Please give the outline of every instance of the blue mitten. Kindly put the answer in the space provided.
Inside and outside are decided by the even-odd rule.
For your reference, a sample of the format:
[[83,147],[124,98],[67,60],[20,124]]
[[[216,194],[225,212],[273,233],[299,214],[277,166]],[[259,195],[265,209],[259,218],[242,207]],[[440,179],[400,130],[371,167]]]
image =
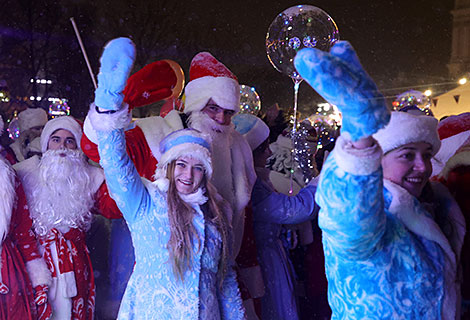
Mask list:
[[386,125],[390,118],[390,111],[387,109],[383,95],[379,92],[374,82],[363,69],[355,52],[348,41],[339,41],[331,48],[330,52],[324,52],[317,49],[306,48],[299,51],[295,58],[294,64],[300,75],[325,99],[330,103],[336,105],[343,114],[341,133],[351,140],[356,141],[364,137],[370,136]]
[[122,92],[125,88],[128,77],[133,65],[135,57],[135,47],[132,41],[127,38],[118,38],[112,40],[106,44],[102,55],[100,61],[101,64],[98,76],[98,87],[95,91],[95,104],[100,108],[108,110],[120,110],[124,97]]

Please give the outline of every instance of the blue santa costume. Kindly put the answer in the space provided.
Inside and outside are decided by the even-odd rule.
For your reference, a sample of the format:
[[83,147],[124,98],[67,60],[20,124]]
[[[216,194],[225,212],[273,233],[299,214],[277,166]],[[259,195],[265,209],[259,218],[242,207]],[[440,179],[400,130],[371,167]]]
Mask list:
[[[268,176],[269,170],[265,168],[256,168],[258,175],[252,193],[251,202],[253,210],[253,226],[256,239],[256,245],[265,287],[265,294],[261,297],[262,309],[262,319],[278,320],[285,319],[299,319],[295,295],[295,281],[293,267],[289,259],[279,236],[283,224],[296,224],[315,218],[319,208],[314,201],[316,187],[312,184],[300,190],[296,190],[296,195],[290,196],[277,192],[269,179],[263,179],[259,177]],[[269,128],[261,119],[249,114],[240,114],[233,118],[236,130],[242,134],[248,142],[252,150],[258,148],[269,136]],[[289,179],[285,179],[284,184],[290,185]],[[268,172],[262,173],[263,169]]]
[[[440,186],[433,186],[436,203],[441,210],[427,211],[421,202],[402,187],[384,179],[381,165],[382,151],[387,152],[410,142],[425,142],[430,144],[435,155],[440,145],[436,129],[437,119],[398,112],[392,116],[391,122],[385,129],[378,131],[389,123],[390,116],[383,99],[373,82],[363,70],[351,46],[346,42],[339,42],[327,53],[312,49],[303,50],[296,56],[295,65],[302,77],[326,99],[339,107],[343,114],[342,133],[335,148],[323,167],[316,199],[321,208],[319,215],[319,224],[323,232],[329,302],[333,312],[332,319],[459,319],[459,287],[457,275],[465,224],[461,213],[448,193]],[[356,149],[351,142],[374,134],[378,142],[365,149]],[[440,225],[435,221],[447,221]]]
[[[157,180],[153,183],[146,179],[140,177],[133,163],[127,154],[124,130],[130,121],[130,115],[126,106],[114,113],[103,113],[91,119],[91,124],[96,131],[101,164],[105,172],[106,180],[110,193],[121,211],[129,227],[135,251],[136,263],[124,295],[118,315],[118,319],[244,319],[244,313],[234,271],[231,267],[227,268],[224,278],[220,280],[221,237],[216,227],[206,219],[201,206],[207,201],[202,188],[189,195],[179,195],[182,199],[194,209],[193,225],[198,236],[192,239],[193,245],[190,266],[185,272],[183,282],[174,274],[167,245],[170,238],[170,227],[167,200],[168,181],[165,177],[167,164],[185,154],[202,161],[208,179],[212,173],[210,145],[198,131],[190,129],[176,131],[161,141],[159,164],[156,174]],[[122,38],[111,41],[104,50],[103,58],[114,49],[118,49],[116,53],[123,56],[121,61],[128,59],[129,69],[133,58],[130,40]],[[109,83],[103,82],[99,85],[113,87]],[[126,57],[126,51],[132,53]]]

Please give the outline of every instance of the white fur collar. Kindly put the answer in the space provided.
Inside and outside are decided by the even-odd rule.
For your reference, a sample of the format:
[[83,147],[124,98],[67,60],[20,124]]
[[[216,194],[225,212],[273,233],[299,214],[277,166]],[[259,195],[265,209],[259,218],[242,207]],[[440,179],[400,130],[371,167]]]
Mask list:
[[[457,275],[458,254],[462,245],[453,241],[455,253],[449,241],[445,236],[435,221],[416,210],[417,208],[414,203],[417,200],[403,188],[387,180],[384,180],[384,185],[386,189],[392,193],[392,202],[389,209],[390,213],[395,214],[404,224],[412,232],[422,237],[435,242],[439,244],[445,253],[445,268],[444,272],[445,288],[445,293],[442,307],[443,313],[443,319],[455,319],[457,313],[458,313],[460,301],[459,296],[460,286],[458,282]],[[458,211],[454,216],[459,216]],[[460,240],[464,240],[462,235]],[[451,217],[455,220],[456,217]]]
[[205,195],[205,188],[200,187],[196,192],[189,194],[183,194],[179,193],[180,198],[187,203],[191,205],[201,205],[207,202],[208,198]]
[[439,244],[453,262],[455,263],[456,259],[455,254],[449,242],[437,224],[434,220],[418,212],[415,204],[416,198],[403,188],[400,186],[388,180],[384,180],[384,185],[387,190],[391,192],[392,196],[392,202],[390,206],[389,211],[400,219],[409,230],[418,235]]
[[[201,205],[207,202],[208,198],[205,196],[205,192],[206,192],[205,188],[200,188],[195,192],[187,195],[179,193],[180,198],[187,203],[191,205]],[[147,183],[149,184],[153,187],[155,187],[162,192],[165,193],[168,191],[169,184],[169,180],[165,177],[161,177],[152,182]]]

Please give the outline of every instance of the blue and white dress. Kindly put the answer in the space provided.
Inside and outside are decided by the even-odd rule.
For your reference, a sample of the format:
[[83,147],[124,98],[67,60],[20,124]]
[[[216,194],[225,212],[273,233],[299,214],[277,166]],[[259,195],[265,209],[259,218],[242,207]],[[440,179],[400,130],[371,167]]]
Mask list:
[[[458,319],[459,292],[458,273],[458,262],[465,229],[464,219],[456,204],[445,190],[438,185],[433,186],[436,199],[442,210],[431,215],[418,200],[401,187],[383,179],[381,164],[382,151],[378,145],[362,150],[355,149],[344,137],[340,137],[333,152],[324,164],[315,200],[320,205],[319,225],[323,232],[323,242],[328,283],[328,299],[333,312],[332,319]],[[437,215],[449,223],[445,225],[435,223]]]
[[98,132],[100,163],[104,170],[108,187],[129,227],[135,251],[136,263],[121,303],[118,319],[244,319],[244,313],[235,274],[232,268],[228,268],[221,287],[218,280],[219,264],[221,256],[221,238],[217,228],[204,219],[200,206],[196,203],[191,203],[195,211],[193,223],[199,236],[200,246],[198,246],[198,239],[193,239],[194,246],[192,268],[186,272],[183,281],[174,276],[167,246],[170,236],[170,229],[166,193],[147,180],[141,179],[126,152],[124,130],[115,130],[108,132]]

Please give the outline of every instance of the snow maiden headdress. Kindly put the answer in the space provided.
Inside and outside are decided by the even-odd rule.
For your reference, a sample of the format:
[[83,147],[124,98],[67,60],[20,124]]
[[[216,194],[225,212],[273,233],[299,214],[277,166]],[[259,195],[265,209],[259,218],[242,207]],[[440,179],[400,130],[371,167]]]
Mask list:
[[166,176],[168,164],[179,157],[186,156],[200,160],[204,166],[206,178],[210,179],[212,175],[211,149],[210,144],[209,137],[197,130],[188,128],[172,132],[160,142],[160,152],[161,156],[158,160],[158,165],[154,176],[155,180],[155,183],[160,190],[167,191],[169,182]]
[[384,128],[380,130],[375,134],[373,136],[381,146],[384,154],[408,143],[423,142],[429,143],[432,147],[432,152],[433,156],[437,153],[441,145],[437,129],[438,121],[434,117],[423,115],[416,115],[406,112],[395,111],[391,113],[391,118],[389,124]]

